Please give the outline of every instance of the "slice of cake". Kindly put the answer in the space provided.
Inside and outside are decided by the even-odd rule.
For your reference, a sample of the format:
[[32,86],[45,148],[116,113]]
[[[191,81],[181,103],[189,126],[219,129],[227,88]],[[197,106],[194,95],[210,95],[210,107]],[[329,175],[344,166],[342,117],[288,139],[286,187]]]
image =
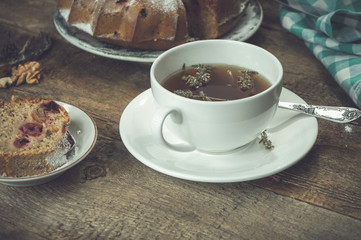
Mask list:
[[54,169],[54,166],[45,159],[53,154],[55,149],[59,148],[59,143],[64,142],[64,138],[68,139],[67,129],[70,123],[70,118],[68,112],[61,106],[52,100],[37,98],[32,98],[22,99],[13,97],[9,102],[0,101],[0,176],[6,176],[17,177],[44,174]]

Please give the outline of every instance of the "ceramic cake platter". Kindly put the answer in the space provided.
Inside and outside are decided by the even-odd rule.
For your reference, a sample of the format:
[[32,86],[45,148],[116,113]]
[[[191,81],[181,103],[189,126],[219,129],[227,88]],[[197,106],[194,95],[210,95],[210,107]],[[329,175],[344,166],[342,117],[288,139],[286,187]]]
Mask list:
[[[114,45],[102,42],[88,34],[74,27],[68,25],[58,10],[54,14],[54,23],[57,30],[61,36],[73,45],[81,49],[94,54],[109,58],[127,61],[144,62],[152,62],[164,51],[137,50],[124,48]],[[263,19],[263,11],[261,6],[257,0],[251,0],[247,6],[243,15],[239,21],[239,24],[231,31],[221,37],[221,39],[240,41],[244,41],[251,37],[259,28]]]

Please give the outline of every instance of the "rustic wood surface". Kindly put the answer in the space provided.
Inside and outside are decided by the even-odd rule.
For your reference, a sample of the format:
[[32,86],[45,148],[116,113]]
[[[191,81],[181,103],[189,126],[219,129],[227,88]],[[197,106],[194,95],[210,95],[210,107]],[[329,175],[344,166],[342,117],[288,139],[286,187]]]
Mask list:
[[[51,49],[39,60],[44,66],[43,76],[39,84],[0,89],[0,99],[9,99],[13,94],[22,97],[39,96],[71,103],[84,110],[95,119],[99,132],[98,140],[93,150],[82,162],[51,182],[33,187],[21,188],[0,185],[0,239],[361,239],[361,120],[344,125],[319,120],[319,133],[315,145],[303,159],[292,167],[278,174],[262,179],[248,182],[221,184],[199,183],[170,177],[144,166],[127,151],[119,135],[118,126],[121,114],[131,100],[149,87],[149,64],[113,60],[90,54],[71,45],[58,34],[53,24],[53,15],[57,0],[28,1],[22,0],[1,0],[0,5],[0,31],[13,31],[14,37],[36,35],[41,31],[50,35],[53,41]],[[284,68],[284,86],[297,94],[310,104],[355,106],[318,60],[314,57],[301,40],[283,30],[280,24],[277,4],[268,0],[260,0],[264,13],[264,20],[259,30],[247,42],[263,47],[280,59]]]

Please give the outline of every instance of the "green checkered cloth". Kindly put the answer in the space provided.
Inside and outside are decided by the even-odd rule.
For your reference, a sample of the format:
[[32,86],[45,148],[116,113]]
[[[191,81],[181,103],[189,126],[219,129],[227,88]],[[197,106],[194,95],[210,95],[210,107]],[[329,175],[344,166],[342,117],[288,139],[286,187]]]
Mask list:
[[328,70],[337,82],[348,94],[357,106],[361,109],[361,0],[288,0],[288,4],[301,11],[296,11],[284,6],[280,6],[280,13],[281,23],[284,28],[295,35],[304,40],[306,45]]

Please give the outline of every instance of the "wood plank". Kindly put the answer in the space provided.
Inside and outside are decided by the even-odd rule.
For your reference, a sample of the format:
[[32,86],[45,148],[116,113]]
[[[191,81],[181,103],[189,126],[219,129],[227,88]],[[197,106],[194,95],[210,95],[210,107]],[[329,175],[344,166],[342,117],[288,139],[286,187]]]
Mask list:
[[[232,184],[216,184],[196,183],[177,179],[160,174],[138,163],[125,150],[119,142],[101,140],[85,163],[72,169],[51,183],[31,188],[15,188],[0,186],[0,210],[0,229],[4,237],[14,236],[35,239],[118,239],[171,239],[179,238],[192,239],[350,239],[358,239],[361,233],[361,222],[351,218],[255,187],[248,183]],[[104,154],[110,154],[113,149],[120,154],[117,161],[104,161]],[[6,216],[12,216],[11,220]]]
[[[108,59],[85,52],[69,44],[58,35],[52,23],[52,16],[57,0],[40,1],[0,1],[0,25],[22,34],[32,34],[41,30],[51,35],[54,41],[51,50],[39,60],[44,66],[43,77],[38,85],[24,85],[0,91],[0,99],[9,99],[13,94],[24,97],[37,96],[48,97],[73,104],[81,108],[93,117],[98,125],[99,139],[94,149],[86,159],[57,179],[44,185],[27,188],[16,188],[0,185],[0,239],[170,239],[178,238],[197,239],[358,239],[361,234],[361,179],[360,175],[361,135],[360,121],[342,125],[319,120],[319,135],[313,149],[295,166],[268,178],[245,183],[219,184],[195,183],[166,176],[141,164],[126,149],[120,139],[118,128],[119,119],[124,109],[133,98],[149,87],[149,65]],[[278,7],[273,1],[260,0],[264,10],[264,21],[260,29],[248,42],[264,47],[279,58],[285,70],[284,85],[310,103],[315,104],[352,106],[352,102],[322,65],[299,39],[283,30],[279,24]]]
[[25,29],[31,32],[47,32],[55,35],[56,30],[53,24],[53,14],[56,9],[56,5],[57,1],[51,0],[43,0],[41,1],[0,1],[0,9],[5,9],[0,11],[0,22],[5,23],[8,25],[17,27],[20,29]]

